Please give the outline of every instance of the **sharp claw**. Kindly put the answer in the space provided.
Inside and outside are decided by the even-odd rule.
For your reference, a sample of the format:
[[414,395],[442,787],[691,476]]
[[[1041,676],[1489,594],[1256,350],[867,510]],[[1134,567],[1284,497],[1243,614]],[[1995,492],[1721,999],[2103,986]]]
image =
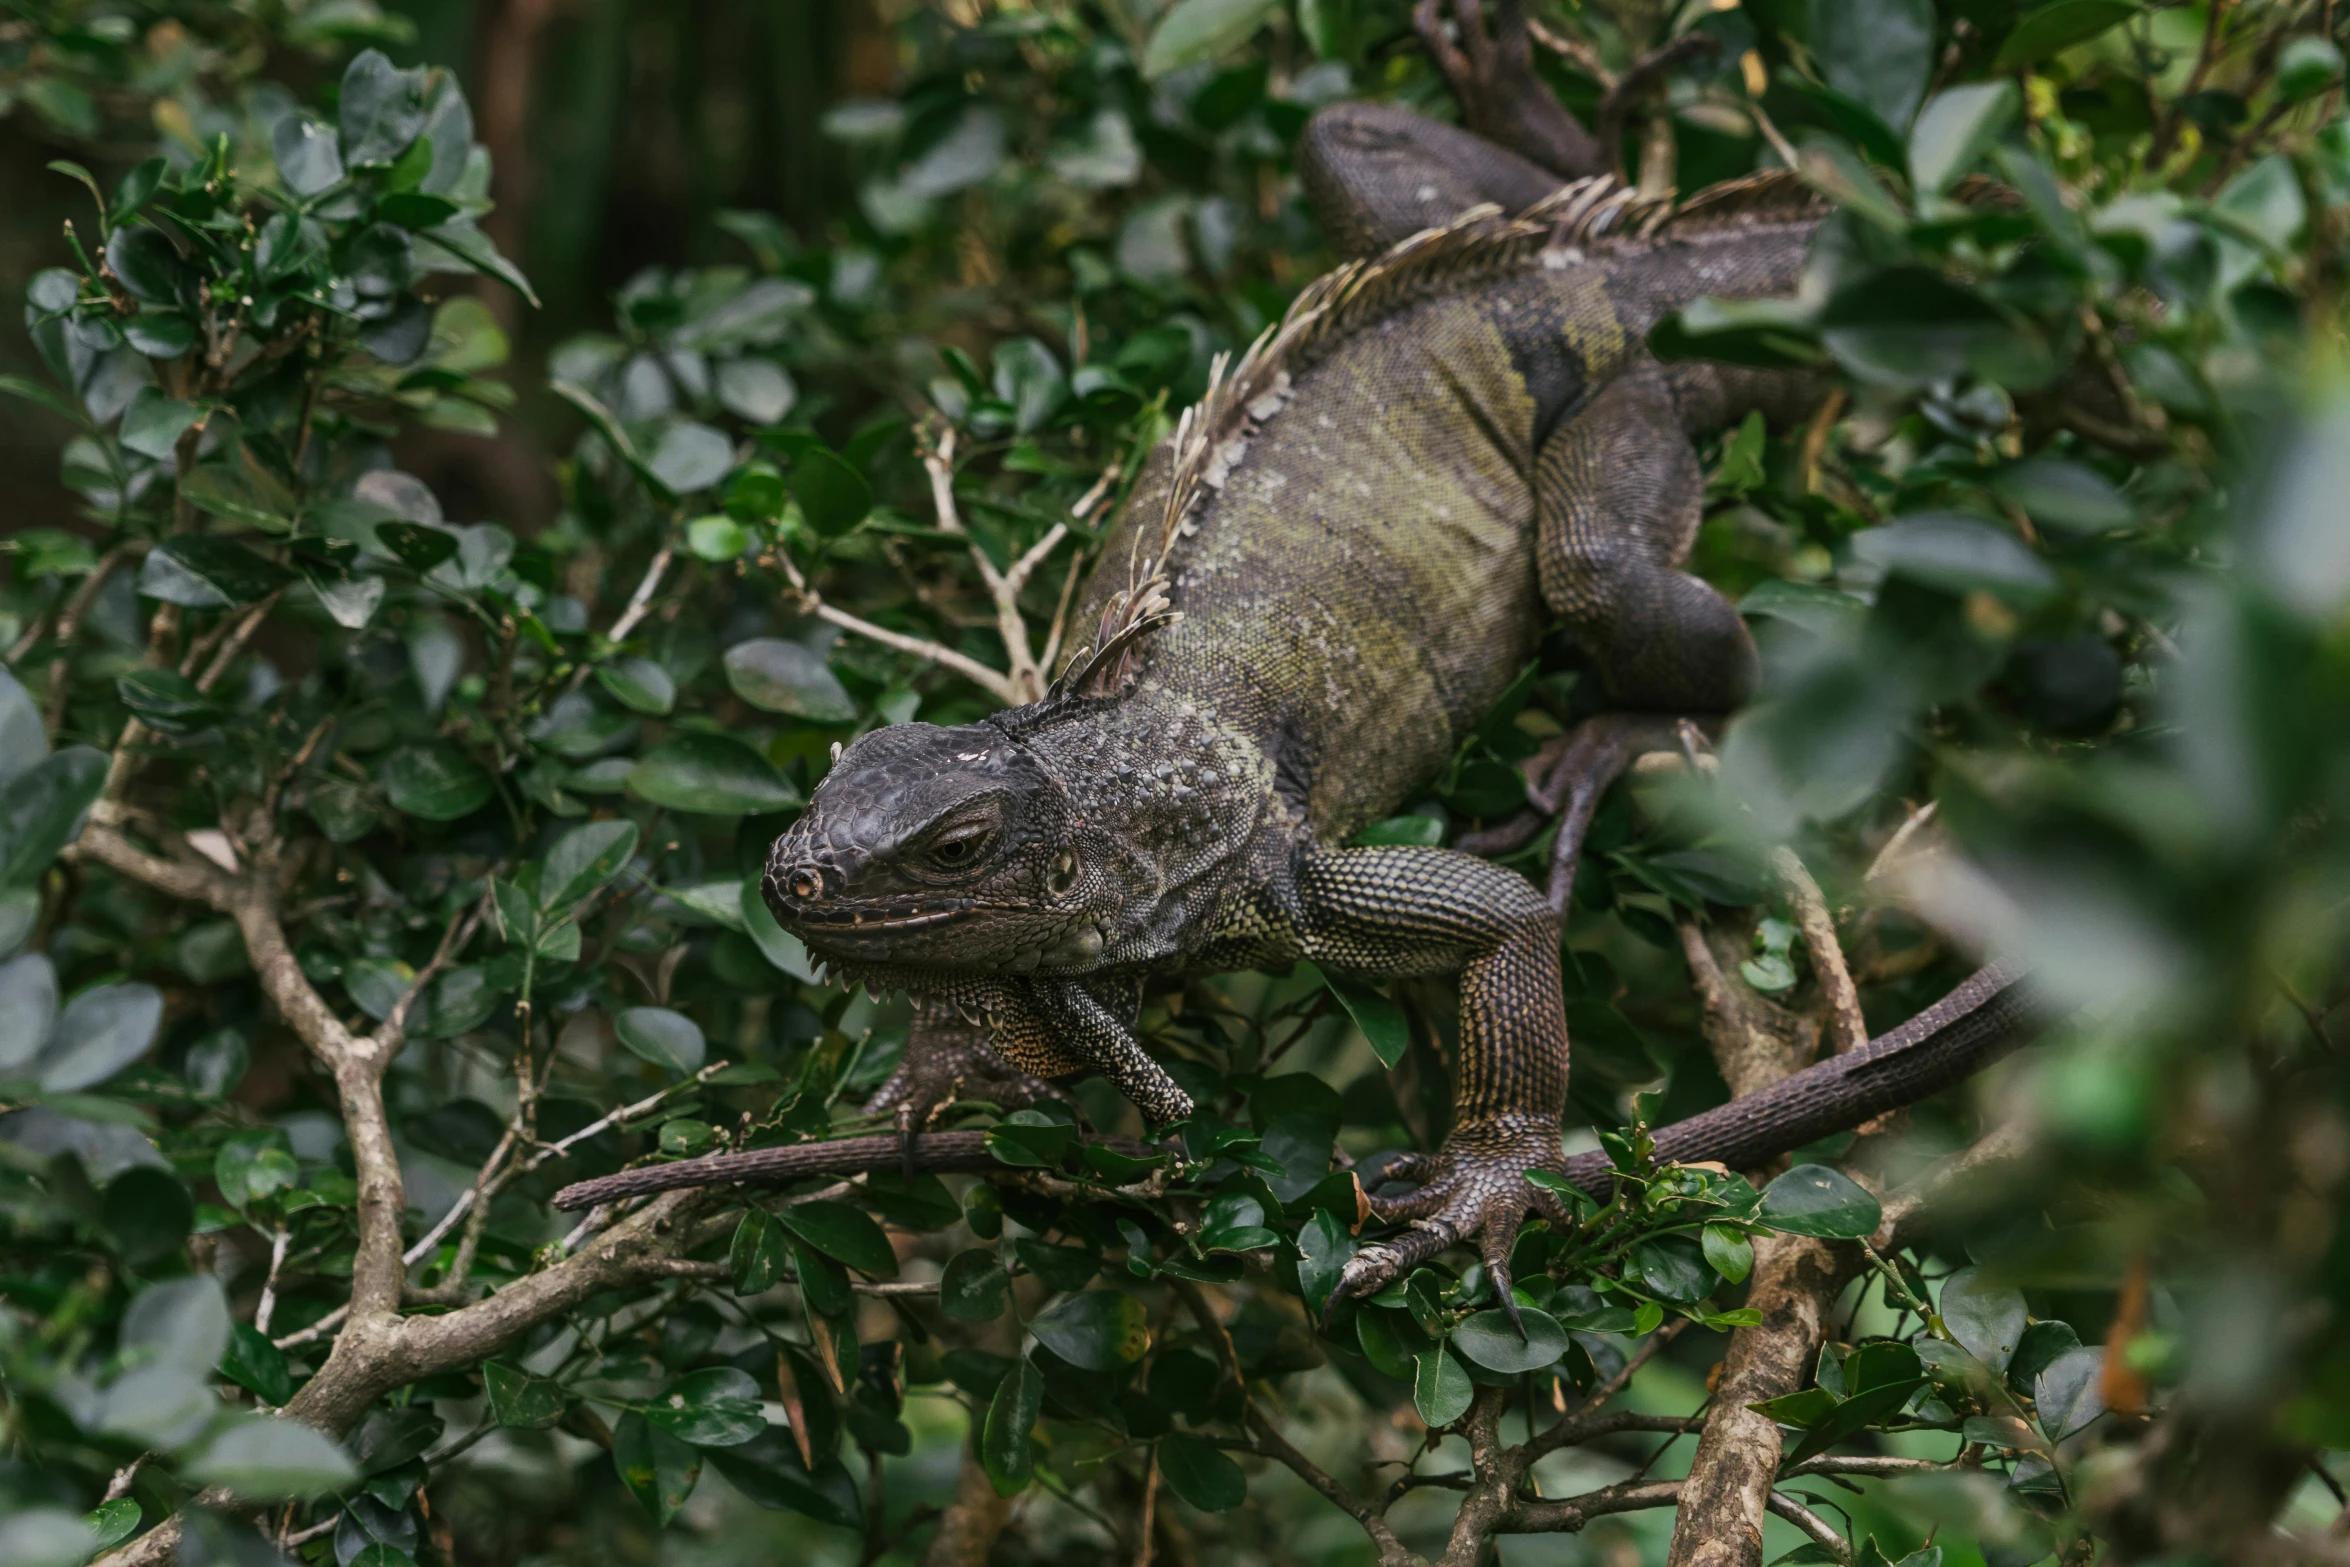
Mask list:
[[913,1108],[910,1104],[900,1105],[897,1112],[902,1174],[906,1186],[911,1189],[915,1176],[915,1164],[914,1155],[918,1132]]

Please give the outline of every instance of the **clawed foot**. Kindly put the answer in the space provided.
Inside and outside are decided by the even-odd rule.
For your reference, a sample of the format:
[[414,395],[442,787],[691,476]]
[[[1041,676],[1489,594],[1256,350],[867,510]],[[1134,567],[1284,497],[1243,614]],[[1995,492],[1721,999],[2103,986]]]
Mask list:
[[1539,1168],[1563,1175],[1564,1162],[1556,1122],[1530,1117],[1463,1123],[1436,1154],[1408,1153],[1365,1173],[1367,1187],[1387,1180],[1418,1183],[1402,1195],[1370,1198],[1375,1219],[1409,1223],[1408,1230],[1362,1249],[1347,1264],[1329,1302],[1373,1294],[1447,1248],[1474,1240],[1501,1307],[1515,1324],[1520,1312],[1511,1292],[1509,1261],[1520,1223],[1530,1211],[1565,1227],[1574,1219],[1557,1195],[1526,1180],[1526,1172]]
[[[1611,171],[1615,160],[1553,97],[1534,70],[1531,42],[1521,0],[1493,0],[1493,27],[1488,33],[1483,0],[1419,0],[1412,13],[1415,31],[1454,95],[1470,129],[1567,179]],[[1444,24],[1448,12],[1454,24],[1449,32]]]
[[917,1024],[918,1035],[910,1039],[904,1060],[864,1107],[867,1114],[891,1116],[909,1153],[914,1139],[957,1102],[986,1101],[1009,1111],[1053,1099],[1076,1111],[1076,1103],[1066,1092],[1049,1081],[1014,1068],[997,1054],[975,1028],[923,1029]]

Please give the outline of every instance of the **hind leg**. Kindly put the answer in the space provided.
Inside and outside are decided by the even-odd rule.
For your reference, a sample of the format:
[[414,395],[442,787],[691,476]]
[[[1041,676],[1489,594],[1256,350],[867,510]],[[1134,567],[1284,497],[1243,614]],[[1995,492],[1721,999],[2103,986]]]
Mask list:
[[1586,722],[1570,741],[1549,779],[1552,806],[1565,812],[1554,853],[1549,900],[1562,911],[1570,894],[1582,835],[1600,796],[1636,753],[1673,745],[1681,737],[1680,720],[1711,721],[1742,703],[1754,689],[1759,667],[1753,642],[1736,610],[1709,585],[1679,570],[1699,522],[1704,478],[1667,378],[1653,362],[1639,362],[1610,381],[1550,437],[1537,456],[1538,570],[1544,602],[1564,619],[1598,670],[1608,711]]

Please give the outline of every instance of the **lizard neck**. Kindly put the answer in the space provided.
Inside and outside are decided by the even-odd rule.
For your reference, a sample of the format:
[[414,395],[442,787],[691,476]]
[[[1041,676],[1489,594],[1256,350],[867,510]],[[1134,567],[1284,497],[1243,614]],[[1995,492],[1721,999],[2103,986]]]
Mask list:
[[1241,866],[1273,807],[1273,764],[1254,740],[1211,708],[1147,681],[1114,698],[1046,704],[1002,715],[996,721],[1032,752],[1065,789],[1080,830],[1116,891],[1102,920],[1104,942],[1094,968],[1160,965],[1189,955],[1207,942],[1213,907],[1226,884]]

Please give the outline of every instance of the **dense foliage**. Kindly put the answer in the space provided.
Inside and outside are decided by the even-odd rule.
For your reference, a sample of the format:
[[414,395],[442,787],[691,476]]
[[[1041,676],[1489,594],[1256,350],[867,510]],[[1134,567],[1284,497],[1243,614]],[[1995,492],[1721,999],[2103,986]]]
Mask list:
[[[42,377],[0,381],[58,431],[74,526],[9,529],[0,625],[0,1561],[70,1567],[109,1547],[207,1560],[938,1560],[1476,1559],[1494,1536],[1557,1535],[1558,1560],[1665,1560],[1713,1507],[1742,1361],[1791,1344],[1801,1376],[1757,1402],[1780,1478],[1767,1555],[1886,1563],[2319,1558],[2350,1467],[2344,946],[2350,943],[2350,396],[2341,381],[2350,166],[2336,7],[1893,0],[1541,7],[1540,71],[1587,124],[1610,103],[1631,179],[1685,189],[1787,161],[1838,204],[1797,301],[1692,307],[1659,333],[1659,353],[1817,368],[1825,396],[1806,425],[1721,436],[1695,566],[1740,601],[1765,648],[1767,692],[1710,757],[1658,758],[1601,811],[1566,931],[1576,1117],[1623,1177],[1573,1234],[1530,1222],[1515,1251],[1522,1337],[1466,1255],[1324,1315],[1332,1279],[1367,1228],[1353,1159],[1441,1137],[1448,1020],[1441,987],[1246,974],[1154,992],[1142,1028],[1202,1110],[1145,1160],[1078,1133],[1140,1129],[1104,1084],[1042,1109],[970,1108],[999,1170],[670,1194],[626,1212],[556,1212],[557,1187],[631,1164],[876,1130],[857,1108],[896,1064],[908,1006],[825,985],[757,898],[756,866],[843,743],[874,724],[959,721],[1038,692],[1092,541],[1175,414],[1325,265],[1289,157],[1316,105],[1369,94],[1452,112],[1401,0],[923,6],[896,23],[897,89],[826,106],[857,193],[822,234],[726,211],[727,263],[647,269],[527,387],[501,373],[526,277],[483,230],[500,186],[453,73],[392,63],[399,20],[332,0],[305,7],[34,5],[0,27],[0,129],[44,139],[90,200],[25,294]],[[2025,961],[2061,1024],[1990,1084],[1748,1174],[1654,1163],[1645,1135],[1852,1039],[1919,1011],[1990,948]],[[1421,800],[1364,841],[1442,843],[1522,808],[1526,764],[1578,717],[1575,652],[1556,637]],[[554,515],[466,520],[399,463],[420,430],[496,439],[518,407],[563,432]],[[296,94],[272,70],[326,58],[320,92]]]

